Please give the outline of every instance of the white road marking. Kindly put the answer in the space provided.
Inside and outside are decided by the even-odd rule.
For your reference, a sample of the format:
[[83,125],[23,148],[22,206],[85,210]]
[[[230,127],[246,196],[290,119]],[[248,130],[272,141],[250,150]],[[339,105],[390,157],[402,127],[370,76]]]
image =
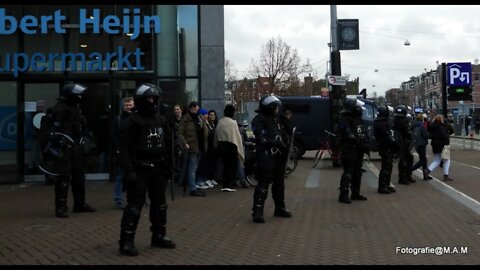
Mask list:
[[[436,178],[432,176],[433,180],[427,181],[436,188],[444,193],[453,199],[459,202],[468,208],[480,215],[480,202],[463,193],[448,185]],[[370,161],[366,161],[367,165],[374,174],[378,177],[379,171]],[[417,176],[421,178],[423,177],[423,173],[418,169],[413,173]],[[479,168],[477,167],[465,164],[463,165],[468,166]]]
[[306,181],[305,186],[307,188],[317,188],[319,187],[320,175],[320,169],[316,168],[312,169],[311,169]]

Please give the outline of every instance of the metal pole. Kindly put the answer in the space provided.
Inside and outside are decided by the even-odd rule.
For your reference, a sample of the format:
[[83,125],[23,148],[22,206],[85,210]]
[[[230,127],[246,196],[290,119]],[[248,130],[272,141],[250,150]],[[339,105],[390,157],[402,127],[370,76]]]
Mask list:
[[331,51],[338,51],[337,34],[337,12],[336,5],[332,5],[330,6],[331,20]]
[[442,63],[442,108],[443,114],[445,119],[448,119],[447,106],[447,96],[446,77],[446,64],[444,63]]
[[[341,64],[340,53],[338,49],[337,30],[337,16],[336,5],[330,5],[331,17],[331,42],[330,53],[331,75],[341,75]],[[345,92],[340,86],[336,85],[332,85],[330,89],[331,89],[329,96],[330,107],[331,117],[331,130],[335,133],[337,132],[337,128],[340,117],[340,112],[343,108],[343,101],[345,97]],[[337,137],[333,137],[332,140],[332,150],[335,154],[336,157],[340,151],[340,146]],[[333,166],[340,166],[340,163],[332,158]]]

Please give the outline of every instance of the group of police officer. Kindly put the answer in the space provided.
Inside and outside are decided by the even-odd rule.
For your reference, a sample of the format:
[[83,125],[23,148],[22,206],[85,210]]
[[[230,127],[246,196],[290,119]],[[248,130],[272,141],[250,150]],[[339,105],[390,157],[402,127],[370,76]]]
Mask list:
[[[394,159],[398,158],[399,184],[407,185],[416,182],[412,177],[413,156],[411,152],[412,146],[412,134],[410,124],[410,119],[407,106],[403,105],[398,105],[394,110],[392,106],[385,105],[379,107],[377,111],[378,115],[374,122],[373,128],[379,154],[381,158],[381,169],[379,174],[378,193],[387,194],[397,192],[391,182],[391,177]],[[365,154],[369,154],[369,146],[367,133],[362,121],[363,103],[356,99],[346,99],[338,127],[341,145],[341,161],[343,168],[343,172],[340,182],[340,188],[339,202],[344,203],[350,203],[354,200],[368,200],[360,192],[363,158]],[[351,189],[351,196],[348,195]]]
[[[171,137],[173,128],[166,117],[159,110],[160,87],[150,84],[142,84],[136,90],[134,98],[135,106],[130,117],[126,118],[120,126],[119,137],[119,163],[125,174],[123,181],[124,189],[127,193],[127,203],[121,220],[120,231],[119,250],[121,254],[132,256],[139,255],[134,243],[135,234],[147,193],[150,199],[151,247],[175,249],[175,243],[166,237],[167,205],[165,195],[172,160]],[[45,173],[56,178],[55,185],[55,216],[62,218],[68,217],[67,196],[70,181],[74,200],[74,212],[94,212],[95,208],[85,202],[85,175],[82,159],[82,143],[87,121],[79,109],[79,102],[87,87],[77,83],[70,83],[65,86],[57,104],[48,111],[47,117],[43,121],[39,139],[42,143],[43,155],[43,163],[40,167]],[[275,95],[261,97],[257,116],[251,122],[255,138],[257,167],[255,174],[258,184],[255,188],[253,196],[252,217],[255,223],[265,223],[263,210],[270,184],[275,208],[273,215],[277,217],[290,218],[293,214],[286,208],[284,174],[290,136],[293,128],[277,113],[281,102]],[[366,200],[366,197],[360,194],[363,155],[369,153],[368,137],[362,121],[363,104],[357,99],[346,99],[338,127],[343,173],[340,180],[340,202],[349,204],[353,200]],[[396,108],[393,126],[389,121],[389,108],[385,106],[378,109],[378,117],[375,121],[374,130],[382,160],[382,168],[380,173],[378,192],[387,194],[395,191],[390,182],[393,161],[395,154],[400,156],[399,167],[400,183],[414,182],[409,167],[413,159],[408,148],[411,136],[407,116],[407,108],[403,105]]]
[[[135,106],[131,116],[125,119],[120,126],[119,162],[125,174],[123,181],[124,189],[127,193],[127,204],[122,215],[120,230],[119,251],[123,254],[131,256],[139,255],[135,246],[134,239],[142,208],[145,203],[147,191],[150,200],[151,246],[162,248],[175,248],[175,243],[166,236],[167,208],[165,192],[170,170],[171,158],[171,126],[164,116],[159,113],[159,100],[161,89],[153,84],[142,84],[136,90],[134,98]],[[68,218],[67,195],[69,186],[71,182],[74,201],[73,212],[94,212],[95,208],[85,202],[85,174],[82,149],[86,128],[86,118],[82,114],[79,107],[79,103],[87,88],[79,83],[69,83],[63,89],[56,105],[48,109],[47,113],[42,119],[39,135],[39,140],[42,146],[42,164],[38,167],[51,177],[55,177],[55,216],[61,218]]]

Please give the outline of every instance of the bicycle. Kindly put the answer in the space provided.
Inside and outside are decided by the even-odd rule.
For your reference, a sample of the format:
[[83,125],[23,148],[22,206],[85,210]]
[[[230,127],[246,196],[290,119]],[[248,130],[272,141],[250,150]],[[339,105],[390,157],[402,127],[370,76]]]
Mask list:
[[313,164],[313,168],[315,168],[323,157],[326,152],[328,152],[330,156],[331,157],[332,157],[333,159],[334,155],[332,151],[332,148],[330,144],[330,137],[335,137],[337,136],[333,133],[326,130],[323,131],[327,134],[327,139],[321,144],[315,155],[314,161]]

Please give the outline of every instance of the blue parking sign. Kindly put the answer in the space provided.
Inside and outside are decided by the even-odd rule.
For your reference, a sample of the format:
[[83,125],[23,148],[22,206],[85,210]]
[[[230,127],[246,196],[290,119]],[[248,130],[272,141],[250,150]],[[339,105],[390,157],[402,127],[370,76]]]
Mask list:
[[471,63],[448,63],[447,66],[447,73],[446,71],[447,79],[447,86],[471,86],[471,72],[472,70]]

